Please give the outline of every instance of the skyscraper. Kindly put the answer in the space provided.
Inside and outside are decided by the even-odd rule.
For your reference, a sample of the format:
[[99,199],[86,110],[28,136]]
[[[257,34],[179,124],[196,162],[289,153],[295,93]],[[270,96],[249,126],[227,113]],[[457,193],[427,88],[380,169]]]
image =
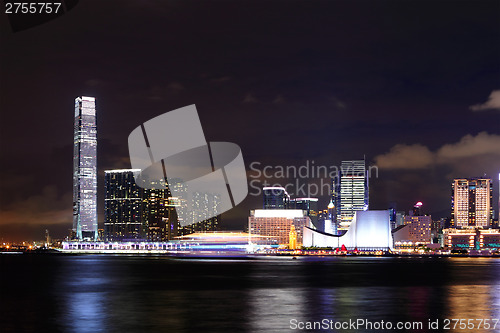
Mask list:
[[142,223],[142,189],[136,183],[134,179],[134,173],[140,172],[140,169],[129,169],[125,170],[105,170],[105,206],[104,211],[105,217],[104,226],[105,240],[117,240],[140,239],[145,238],[145,229]]
[[97,141],[96,118],[95,98],[82,96],[75,99],[74,134],[73,177],[73,228],[77,239],[81,240],[85,239],[92,240],[97,240]]
[[318,198],[295,198],[290,200],[289,208],[292,209],[297,209],[306,210],[307,214],[310,218],[313,225],[317,228],[319,227],[318,220]]
[[285,188],[278,186],[272,187],[263,187],[263,201],[264,199],[263,208],[266,209],[289,209],[290,197]]
[[337,219],[340,229],[346,230],[350,225],[356,211],[363,211],[368,209],[369,200],[368,183],[368,179],[365,164],[365,160],[352,160],[350,161],[342,161],[341,165],[340,190],[337,194]]
[[142,221],[145,228],[148,240],[153,241],[161,241],[170,240],[177,235],[178,223],[178,217],[175,209],[176,203],[175,198],[171,197],[168,187],[161,187],[154,189],[144,188],[142,192]]
[[451,223],[453,227],[458,228],[475,227],[490,228],[493,220],[492,190],[493,186],[491,178],[462,178],[453,180],[452,187],[452,198],[451,203],[452,219]]

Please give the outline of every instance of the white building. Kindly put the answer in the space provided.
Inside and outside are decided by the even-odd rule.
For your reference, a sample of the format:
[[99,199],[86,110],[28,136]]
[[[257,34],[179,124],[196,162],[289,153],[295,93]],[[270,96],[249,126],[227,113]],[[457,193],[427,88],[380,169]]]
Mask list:
[[391,232],[389,210],[374,210],[370,211],[356,211],[349,228],[346,233],[340,236],[333,235],[306,227],[304,229],[304,238],[303,245],[306,247],[327,247],[338,248],[344,245],[348,250],[352,250],[356,248],[359,250],[387,250],[393,247],[393,242]]

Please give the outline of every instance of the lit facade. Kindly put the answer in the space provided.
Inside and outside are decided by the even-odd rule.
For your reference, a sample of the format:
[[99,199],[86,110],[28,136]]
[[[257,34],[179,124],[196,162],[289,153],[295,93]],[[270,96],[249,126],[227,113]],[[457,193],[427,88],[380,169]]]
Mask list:
[[404,216],[404,224],[408,226],[408,230],[409,236],[408,240],[415,244],[427,244],[431,243],[431,236],[432,220],[431,216],[426,215],[424,216]]
[[471,179],[454,179],[452,186],[452,200],[451,204],[452,216],[452,226],[458,228],[476,227],[489,228],[492,224],[493,217],[492,192],[493,185],[491,179],[485,178],[475,178]]
[[310,218],[312,222],[315,227],[318,227],[318,214],[319,216],[318,207],[318,198],[295,198],[290,200],[290,203],[289,208],[292,209],[297,209],[306,210],[307,214]]
[[450,229],[443,229],[444,245],[450,248],[457,249],[500,249],[500,229],[482,229],[476,228],[462,229],[448,228]]
[[263,187],[263,209],[288,209],[290,202],[290,197],[286,190],[282,187],[277,186],[273,187]]
[[96,117],[95,98],[82,96],[75,99],[74,130],[73,173],[73,229],[75,233],[75,237],[80,240],[96,240],[98,235],[97,210],[97,140]]
[[104,227],[105,239],[110,240],[145,239],[145,230],[142,223],[142,188],[137,185],[134,179],[134,174],[140,173],[140,169],[130,170],[109,170],[105,171],[105,207],[104,211],[105,217]]
[[365,211],[357,211],[347,231],[341,235],[333,235],[313,229],[308,227],[304,228],[303,245],[306,247],[321,247],[340,248],[344,246],[349,250],[357,249],[361,251],[382,250],[390,250],[393,246],[393,241],[391,231],[389,210],[370,210]]
[[364,160],[352,160],[350,161],[342,161],[341,166],[340,188],[337,194],[337,220],[339,224],[339,229],[344,230],[348,229],[353,219],[355,212],[360,211],[368,210],[369,200],[368,179]]
[[307,212],[303,210],[285,209],[271,209],[267,210],[252,210],[250,214],[248,231],[252,235],[268,236],[276,238],[279,244],[288,246],[291,228],[292,224],[293,225],[297,234],[296,238],[297,246],[301,246],[303,242],[303,228],[306,226],[310,226],[311,222],[310,218],[307,216]]
[[170,193],[168,187],[152,189],[144,188],[142,191],[142,222],[144,226],[147,239],[151,241],[163,241],[172,239],[177,236],[178,224],[176,209],[176,200],[170,196]]

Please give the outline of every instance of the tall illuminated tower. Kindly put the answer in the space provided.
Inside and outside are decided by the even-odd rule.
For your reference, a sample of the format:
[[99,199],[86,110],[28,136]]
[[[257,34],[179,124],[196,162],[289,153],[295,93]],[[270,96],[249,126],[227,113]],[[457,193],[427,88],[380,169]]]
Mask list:
[[452,217],[452,225],[457,228],[478,227],[487,228],[491,227],[493,216],[492,193],[493,184],[491,179],[487,178],[472,178],[468,179],[454,179],[452,186],[452,205],[451,209]]
[[78,240],[96,240],[98,228],[97,219],[97,143],[96,120],[95,98],[82,96],[75,99],[74,132],[73,176],[73,229]]
[[368,179],[365,164],[365,160],[351,160],[349,161],[342,161],[341,166],[340,189],[337,199],[340,202],[337,205],[337,222],[341,230],[348,229],[356,211],[363,211],[368,209],[369,200]]

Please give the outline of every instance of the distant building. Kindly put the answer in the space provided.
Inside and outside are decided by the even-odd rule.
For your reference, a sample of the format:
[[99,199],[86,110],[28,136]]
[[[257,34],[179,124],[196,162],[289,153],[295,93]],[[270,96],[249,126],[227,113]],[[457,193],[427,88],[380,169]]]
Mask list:
[[319,214],[318,209],[318,199],[316,198],[296,198],[290,200],[289,208],[292,209],[299,209],[307,211],[307,215],[310,217],[311,221],[315,227],[318,227]]
[[75,238],[79,240],[97,240],[98,235],[97,210],[97,140],[96,117],[95,98],[82,96],[75,99],[74,120],[73,173],[73,229],[75,232]]
[[406,242],[406,243],[411,245],[428,244],[432,243],[431,232],[431,228],[432,220],[431,216],[405,216],[404,221],[404,227],[399,227],[401,228],[395,230],[393,234],[396,247],[402,242]]
[[177,236],[178,223],[176,210],[175,209],[176,203],[175,199],[171,197],[168,188],[158,188],[156,189],[143,189],[142,194],[142,222],[144,226],[147,239],[151,241],[161,241],[170,240]]
[[137,185],[134,179],[134,174],[140,173],[140,169],[122,169],[118,170],[105,170],[105,189],[104,212],[105,219],[104,224],[104,237],[106,241],[117,240],[126,240],[141,239],[145,238],[145,229],[142,222],[142,195],[143,189]]
[[302,246],[303,240],[303,227],[311,225],[311,221],[305,210],[281,209],[265,209],[263,210],[252,210],[250,213],[248,230],[251,235],[270,236],[276,238],[279,244],[286,246],[288,246],[291,227],[293,225],[297,234],[297,246]]
[[180,236],[188,235],[193,233],[214,232],[218,231],[221,219],[221,215],[217,215],[209,219],[184,226],[179,226],[177,234]]
[[452,217],[451,223],[453,227],[458,228],[478,227],[485,228],[491,227],[493,218],[492,191],[492,181],[488,178],[472,178],[468,179],[462,178],[453,180],[452,187],[452,201],[451,203]]
[[340,189],[337,199],[340,203],[336,205],[337,211],[337,220],[339,225],[339,229],[347,230],[349,227],[356,211],[367,211],[369,204],[369,193],[368,180],[365,163],[365,160],[352,160],[350,161],[342,161],[341,166]]
[[413,216],[419,216],[423,215],[422,213],[422,209],[423,203],[419,201],[414,205],[412,213]]
[[273,187],[263,187],[263,209],[288,209],[290,202],[290,197],[285,188],[277,186]]

